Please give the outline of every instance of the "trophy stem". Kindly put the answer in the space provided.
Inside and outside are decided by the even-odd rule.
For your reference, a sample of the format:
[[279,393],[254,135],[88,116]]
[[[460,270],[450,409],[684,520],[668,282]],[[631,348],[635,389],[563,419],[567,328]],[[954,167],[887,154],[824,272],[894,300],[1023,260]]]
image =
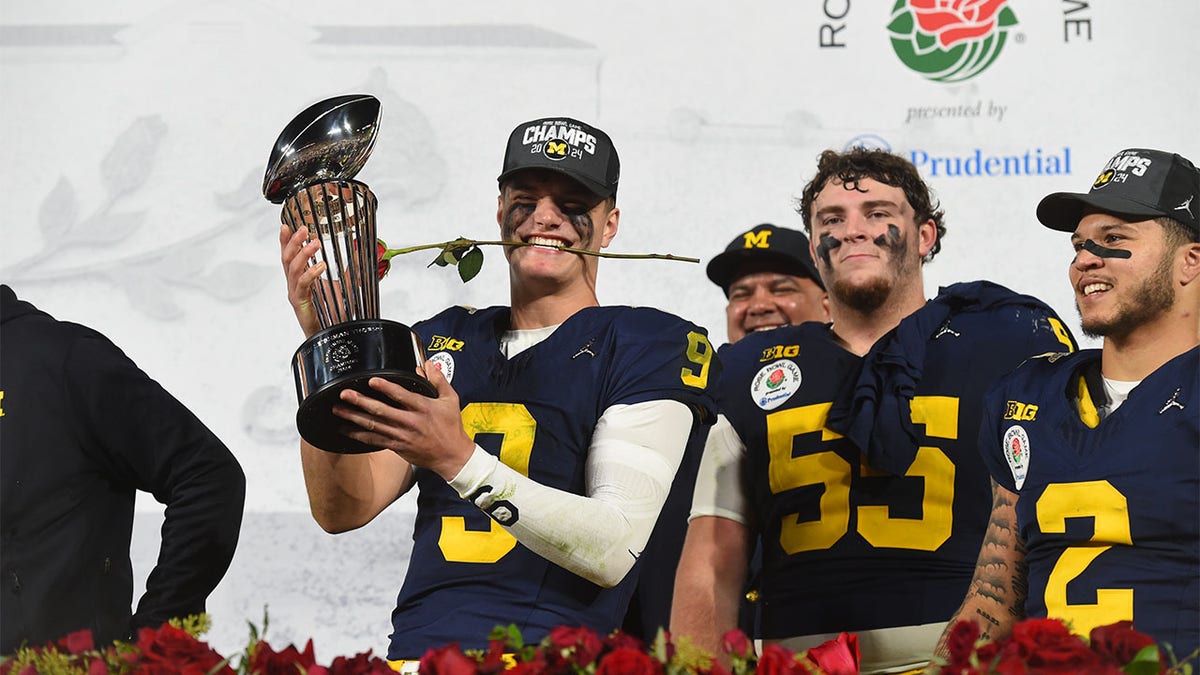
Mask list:
[[310,262],[310,266],[324,261],[325,269],[321,277],[313,284],[312,299],[321,328],[326,328],[349,320],[379,318],[379,306],[375,227],[375,197],[364,184],[350,180],[321,182],[301,189],[286,201],[283,210],[283,220],[295,232],[301,226],[307,227],[310,236],[319,240],[321,245],[317,255]]
[[[358,284],[346,283],[346,279],[361,279],[349,265],[349,245],[343,247],[342,237],[338,236],[338,226],[345,228],[347,224],[344,211],[344,202],[336,195],[331,196],[329,190],[330,183],[324,183],[319,186],[324,196],[325,214],[324,228],[321,233],[323,246],[328,241],[333,254],[333,264],[326,264],[325,277],[340,293],[341,316],[336,318],[335,322],[345,321],[352,318],[366,318],[355,312],[359,309],[356,294]],[[328,206],[337,201],[338,210],[337,217]],[[334,286],[334,273],[336,269],[339,283]],[[344,229],[340,232],[348,236],[348,232]]]

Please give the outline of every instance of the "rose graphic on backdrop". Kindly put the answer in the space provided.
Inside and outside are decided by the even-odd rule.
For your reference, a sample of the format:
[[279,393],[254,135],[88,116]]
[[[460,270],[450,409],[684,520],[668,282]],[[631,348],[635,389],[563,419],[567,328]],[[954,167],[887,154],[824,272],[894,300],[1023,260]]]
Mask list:
[[1005,0],[898,0],[894,6],[888,28],[893,48],[900,59],[906,66],[930,80],[947,83],[960,82],[974,77],[990,66],[999,55],[1006,41],[1009,29],[1017,24],[1017,18]]

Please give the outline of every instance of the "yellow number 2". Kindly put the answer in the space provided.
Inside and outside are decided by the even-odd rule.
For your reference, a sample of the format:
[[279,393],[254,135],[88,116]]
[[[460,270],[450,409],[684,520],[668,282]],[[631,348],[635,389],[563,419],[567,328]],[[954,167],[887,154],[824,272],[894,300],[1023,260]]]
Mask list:
[[1070,547],[1063,551],[1049,576],[1044,596],[1048,616],[1070,622],[1073,632],[1086,636],[1095,627],[1133,619],[1133,588],[1112,589],[1102,588],[1096,590],[1096,604],[1069,604],[1067,600],[1067,585],[1082,573],[1098,557],[1114,545],[1132,545],[1127,499],[1106,480],[1075,483],[1056,483],[1048,485],[1035,504],[1039,528],[1043,533],[1065,533],[1067,518],[1090,517],[1094,519],[1094,534],[1084,545]]
[[[463,427],[473,439],[477,433],[502,434],[500,461],[527,477],[537,423],[524,405],[515,403],[488,403],[474,402],[462,409]],[[489,530],[467,530],[465,518],[458,516],[443,516],[438,544],[445,559],[450,562],[495,563],[515,547],[517,539],[496,522],[489,519]]]

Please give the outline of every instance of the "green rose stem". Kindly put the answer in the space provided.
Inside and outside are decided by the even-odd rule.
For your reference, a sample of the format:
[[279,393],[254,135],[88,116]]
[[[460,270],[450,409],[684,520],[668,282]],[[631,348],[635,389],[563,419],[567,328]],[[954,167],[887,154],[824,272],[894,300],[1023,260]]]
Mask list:
[[[437,248],[446,251],[455,251],[483,245],[522,246],[539,246],[534,243],[506,241],[479,241],[462,238],[451,241],[385,250],[382,259],[388,260],[397,255]],[[699,263],[700,259],[672,254],[628,254],[612,253],[565,247],[561,247],[557,250],[599,257],[631,259],[654,259],[671,260],[694,263]]]
[[[460,237],[454,240],[444,242],[392,249],[381,242],[385,250],[379,254],[379,260],[385,262],[398,255],[424,250],[439,249],[442,253],[429,264],[438,266],[455,265],[459,267],[459,275],[465,283],[477,275],[482,265],[482,253],[478,247],[486,245],[509,246],[536,246],[540,245],[525,242],[505,241],[479,241]],[[698,258],[679,256],[672,254],[629,254],[611,253],[558,246],[556,250],[597,257],[627,259],[656,259],[695,263],[700,263]]]

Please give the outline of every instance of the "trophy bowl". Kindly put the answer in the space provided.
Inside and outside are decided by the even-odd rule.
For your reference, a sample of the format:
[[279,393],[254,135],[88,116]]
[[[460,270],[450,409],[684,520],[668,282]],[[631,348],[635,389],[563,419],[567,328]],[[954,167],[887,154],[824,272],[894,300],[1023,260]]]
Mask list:
[[339,401],[340,392],[349,388],[386,402],[386,397],[367,386],[372,377],[382,377],[428,397],[436,397],[436,390],[418,371],[425,359],[419,336],[402,323],[380,319],[376,242],[376,197],[365,184],[352,179],[365,163],[375,143],[381,112],[380,102],[370,95],[349,95],[327,99],[310,106],[285,127],[271,152],[263,184],[263,195],[270,201],[283,204],[281,219],[294,233],[303,227],[321,246],[309,264],[325,263],[325,269],[313,286],[311,299],[321,329],[307,339],[295,353],[292,362],[299,405],[296,420],[301,437],[318,448],[342,454],[366,453],[380,449],[353,440],[340,432],[351,424],[333,414],[332,409]]
[[274,203],[281,203],[303,186],[328,180],[354,177],[367,161],[377,137],[382,108],[379,99],[369,95],[358,94],[333,97],[314,104],[297,115],[281,132],[270,154],[262,190],[265,198]]

